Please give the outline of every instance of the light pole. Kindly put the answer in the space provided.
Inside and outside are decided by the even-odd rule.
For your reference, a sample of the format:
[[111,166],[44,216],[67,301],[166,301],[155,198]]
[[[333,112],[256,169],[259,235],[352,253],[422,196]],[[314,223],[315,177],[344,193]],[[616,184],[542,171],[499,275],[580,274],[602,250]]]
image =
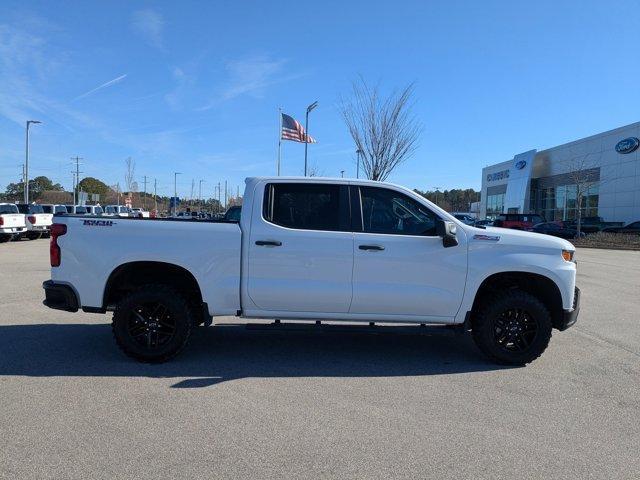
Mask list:
[[360,157],[360,155],[365,152],[358,148],[356,151],[357,159],[357,167],[356,178],[359,178]]
[[341,178],[344,178],[344,172],[346,171],[342,170],[341,171]]
[[175,217],[176,216],[177,204],[177,175],[182,173],[180,172],[174,172],[174,195],[173,210],[173,214],[171,214]]
[[198,197],[201,208],[202,208],[203,203],[202,200],[202,183],[207,181],[200,179],[199,182],[199,195]]
[[440,187],[436,187],[438,186],[434,187],[435,189],[435,203],[438,207],[438,192]]
[[43,122],[36,120],[27,120],[26,123],[26,141],[25,172],[24,179],[25,183],[24,190],[24,201],[27,205],[29,202],[29,142],[29,128],[31,124],[40,124]]
[[305,129],[305,156],[304,175],[306,178],[307,174],[307,155],[309,131],[308,128],[309,113],[318,106],[318,102],[316,101],[309,105],[306,110]]

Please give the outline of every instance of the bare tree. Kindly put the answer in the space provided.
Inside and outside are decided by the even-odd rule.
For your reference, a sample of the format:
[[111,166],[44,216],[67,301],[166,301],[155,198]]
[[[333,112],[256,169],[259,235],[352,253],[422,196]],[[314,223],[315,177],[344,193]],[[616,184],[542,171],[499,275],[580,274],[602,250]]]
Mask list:
[[577,234],[579,237],[581,233],[582,213],[582,205],[583,201],[587,196],[590,189],[594,186],[602,183],[597,170],[594,166],[596,163],[591,153],[584,155],[579,155],[575,156],[570,160],[566,162],[567,175],[571,185],[575,185],[576,189],[576,228]]
[[125,161],[126,166],[125,183],[128,191],[131,192],[137,190],[137,184],[135,181],[135,167],[136,165],[134,160],[129,156]]
[[348,100],[342,99],[340,107],[342,115],[358,150],[362,152],[362,167],[367,178],[378,181],[384,181],[397,166],[411,157],[418,145],[418,137],[423,127],[411,113],[414,88],[412,83],[400,90],[383,99],[377,86],[369,87],[361,76],[352,86],[352,97]]
[[320,177],[324,176],[324,172],[319,169],[317,165],[314,164],[309,166],[307,176],[312,177]]

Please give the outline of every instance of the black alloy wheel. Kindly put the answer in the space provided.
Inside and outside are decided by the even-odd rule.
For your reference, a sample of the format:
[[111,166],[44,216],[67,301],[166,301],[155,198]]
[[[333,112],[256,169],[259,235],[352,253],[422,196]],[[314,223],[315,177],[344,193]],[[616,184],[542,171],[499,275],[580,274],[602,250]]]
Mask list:
[[131,338],[140,345],[150,350],[157,349],[170,342],[176,333],[176,323],[166,305],[159,303],[147,303],[135,306],[130,312],[128,323],[128,332]]
[[538,330],[537,321],[526,311],[520,308],[510,308],[495,318],[494,323],[494,341],[505,350],[511,352],[519,352],[526,351],[534,342]]
[[113,316],[112,327],[113,334],[117,344],[125,354],[140,361],[156,363],[163,362],[177,355],[186,345],[191,334],[194,318],[190,304],[183,295],[169,287],[162,285],[152,284],[143,286],[127,295],[118,302]]
[[482,299],[478,308],[472,312],[472,336],[477,346],[488,358],[497,363],[508,365],[524,365],[538,358],[548,346],[552,331],[552,323],[551,316],[545,304],[534,295],[516,288],[509,288],[504,290],[492,292]]

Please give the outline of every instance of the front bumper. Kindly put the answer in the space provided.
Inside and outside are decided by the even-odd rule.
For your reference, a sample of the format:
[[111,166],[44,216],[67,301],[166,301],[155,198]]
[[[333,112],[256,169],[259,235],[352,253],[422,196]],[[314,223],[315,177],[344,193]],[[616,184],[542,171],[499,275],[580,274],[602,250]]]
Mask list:
[[556,328],[561,331],[565,330],[571,326],[576,323],[578,316],[580,308],[580,289],[577,287],[575,287],[573,305],[573,309],[563,311],[563,316]]
[[43,287],[45,291],[45,299],[42,303],[49,308],[71,312],[78,312],[78,300],[74,291],[69,285],[57,283],[51,280],[43,282]]

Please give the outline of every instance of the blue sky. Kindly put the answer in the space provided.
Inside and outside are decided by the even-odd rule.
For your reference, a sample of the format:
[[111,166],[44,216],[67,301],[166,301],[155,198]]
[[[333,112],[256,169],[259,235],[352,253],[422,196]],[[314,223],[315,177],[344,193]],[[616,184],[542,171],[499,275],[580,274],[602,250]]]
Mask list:
[[[0,188],[18,179],[24,156],[24,120],[39,119],[45,124],[32,127],[31,176],[46,175],[70,188],[72,155],[84,157],[82,171],[112,184],[124,184],[125,158],[131,155],[137,163],[137,180],[157,178],[159,194],[173,193],[173,171],[180,171],[179,196],[190,196],[191,180],[204,179],[204,193],[211,196],[216,182],[227,180],[233,190],[248,176],[274,174],[277,147],[278,107],[302,121],[306,105],[318,99],[320,105],[312,114],[309,131],[320,143],[309,147],[310,163],[326,176],[355,175],[354,147],[337,109],[340,96],[349,93],[350,84],[359,74],[385,91],[416,82],[415,113],[424,126],[418,152],[389,179],[413,188],[479,187],[481,168],[532,148],[541,149],[640,120],[640,101],[640,6],[639,2],[453,1],[327,1],[296,4],[275,1],[159,2],[29,2],[4,0],[0,15]],[[303,144],[284,142],[283,174],[302,174]]]

